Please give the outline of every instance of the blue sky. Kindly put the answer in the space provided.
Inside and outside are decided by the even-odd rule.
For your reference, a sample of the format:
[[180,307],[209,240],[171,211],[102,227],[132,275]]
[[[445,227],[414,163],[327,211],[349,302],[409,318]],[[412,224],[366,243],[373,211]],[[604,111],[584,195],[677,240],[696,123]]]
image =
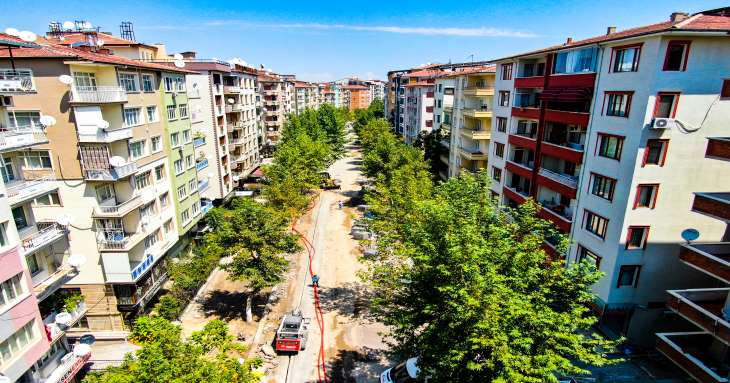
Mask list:
[[38,0],[32,1],[0,0],[0,30],[10,27],[42,33],[47,30],[48,21],[84,19],[118,35],[119,21],[133,21],[137,40],[149,43],[165,42],[170,53],[187,50],[198,51],[198,57],[226,59],[239,57],[254,65],[263,64],[280,73],[290,73],[308,81],[326,81],[353,75],[363,77],[384,79],[388,70],[412,67],[429,62],[459,62],[494,58],[563,42],[568,36],[577,39],[604,33],[607,26],[616,26],[620,29],[663,21],[674,11],[694,12],[728,5],[726,1],[576,1],[572,0],[492,1],[408,1],[404,0],[294,1],[249,0],[237,1],[113,1]]

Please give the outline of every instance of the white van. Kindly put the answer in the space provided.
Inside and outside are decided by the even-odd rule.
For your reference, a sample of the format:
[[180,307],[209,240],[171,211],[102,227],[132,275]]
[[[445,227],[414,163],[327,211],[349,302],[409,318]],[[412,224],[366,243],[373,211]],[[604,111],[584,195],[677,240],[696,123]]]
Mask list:
[[384,371],[381,375],[380,380],[381,383],[418,383],[422,382],[427,383],[430,381],[430,376],[423,379],[416,379],[420,370],[417,365],[418,358],[411,358],[404,362]]

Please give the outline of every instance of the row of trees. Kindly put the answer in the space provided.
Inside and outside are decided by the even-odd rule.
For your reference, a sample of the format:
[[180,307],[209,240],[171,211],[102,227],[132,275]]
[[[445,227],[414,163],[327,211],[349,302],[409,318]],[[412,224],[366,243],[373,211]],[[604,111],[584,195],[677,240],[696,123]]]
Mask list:
[[302,114],[289,116],[272,163],[264,168],[265,182],[263,192],[266,202],[235,198],[226,206],[213,208],[206,216],[206,222],[211,229],[195,246],[191,256],[170,264],[170,275],[174,282],[170,293],[160,299],[153,316],[139,318],[135,323],[130,339],[143,347],[132,356],[128,355],[122,366],[91,374],[85,378],[85,383],[110,382],[214,382],[252,383],[259,381],[260,376],[251,370],[262,363],[258,358],[242,361],[242,347],[234,342],[225,323],[217,320],[209,322],[204,330],[195,333],[187,340],[182,340],[180,327],[170,322],[179,316],[183,302],[188,301],[221,259],[227,259],[223,266],[231,279],[245,281],[249,290],[245,305],[246,321],[252,321],[252,299],[264,289],[280,282],[288,266],[284,254],[299,251],[298,238],[290,232],[291,221],[307,208],[313,195],[312,190],[320,186],[322,170],[345,153],[345,123],[352,118],[347,110],[324,105],[317,110],[307,110]]
[[[379,255],[370,261],[365,278],[373,285],[374,297],[372,303],[374,314],[391,328],[393,351],[401,357],[418,356],[421,368],[436,381],[461,382],[556,382],[558,376],[587,373],[583,366],[609,364],[603,353],[615,344],[592,335],[591,327],[596,321],[587,308],[593,298],[589,288],[601,275],[587,262],[566,267],[562,260],[550,258],[543,249],[546,239],[558,236],[551,224],[536,217],[539,205],[529,202],[515,209],[498,206],[489,189],[489,177],[483,172],[476,176],[466,175],[438,184],[433,184],[421,151],[403,144],[394,136],[385,120],[370,119],[359,132],[363,146],[365,173],[374,180],[375,189],[366,196],[375,214],[373,225],[378,233]],[[563,240],[558,250],[562,252],[567,245]]]

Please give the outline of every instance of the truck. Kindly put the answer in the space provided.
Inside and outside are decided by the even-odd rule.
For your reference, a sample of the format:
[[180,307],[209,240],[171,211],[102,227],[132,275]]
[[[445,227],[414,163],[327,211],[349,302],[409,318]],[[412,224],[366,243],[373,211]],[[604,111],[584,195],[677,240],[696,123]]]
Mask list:
[[299,312],[292,312],[284,316],[276,333],[275,344],[275,350],[278,352],[298,352],[306,349],[308,337],[308,325],[310,322],[310,318],[306,318]]
[[335,179],[331,177],[330,173],[326,172],[321,172],[320,175],[322,178],[321,187],[325,190],[339,189],[341,188],[341,184],[340,180]]

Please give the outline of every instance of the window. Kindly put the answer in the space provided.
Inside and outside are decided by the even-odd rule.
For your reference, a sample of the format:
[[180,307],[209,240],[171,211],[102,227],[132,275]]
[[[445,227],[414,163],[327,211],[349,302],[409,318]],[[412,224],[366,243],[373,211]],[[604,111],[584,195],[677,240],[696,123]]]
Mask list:
[[493,166],[492,169],[492,177],[494,181],[500,182],[501,180],[502,170],[499,168]]
[[592,264],[599,270],[600,265],[601,257],[591,251],[580,245],[578,245],[578,258],[577,256],[579,262],[586,260]]
[[120,85],[124,88],[126,92],[138,92],[138,83],[136,74],[128,73],[119,73],[119,81]]
[[26,151],[21,153],[23,165],[24,169],[50,169],[52,168],[50,155],[48,151]]
[[110,199],[114,197],[114,190],[112,184],[105,184],[95,187],[96,191],[97,199],[98,202],[102,202]]
[[641,50],[641,45],[631,46],[617,47],[613,49],[613,59],[612,72],[634,72],[638,71],[639,61]]
[[162,150],[161,141],[161,136],[155,136],[151,138],[151,148],[153,154]]
[[607,116],[625,117],[629,116],[630,107],[632,96],[632,92],[606,92],[605,100],[607,101],[606,110],[605,112]]
[[169,204],[169,194],[166,192],[160,196],[159,199],[161,208],[166,208]]
[[177,118],[176,115],[176,107],[173,105],[168,105],[167,108],[167,112],[168,120],[173,120]]
[[179,201],[181,201],[187,198],[187,192],[186,187],[187,186],[183,185],[179,187],[178,186],[177,192]]
[[616,183],[615,179],[603,176],[595,173],[591,173],[592,179],[590,190],[591,194],[592,194],[610,201],[612,201]]
[[141,121],[140,120],[140,108],[125,108],[123,116],[125,125],[127,127],[131,127],[135,126],[140,125]]
[[60,206],[61,204],[58,192],[52,192],[39,197],[38,197],[33,200],[33,206]]
[[626,245],[626,249],[641,249],[645,248],[646,243],[649,231],[649,227],[645,226],[630,226],[627,232]]
[[180,77],[176,77],[175,80],[175,85],[176,85],[175,89],[180,92],[184,92],[186,89],[184,78]]
[[175,132],[176,133],[171,133],[170,137],[171,141],[171,146],[174,148],[180,145],[179,137],[179,133]]
[[655,107],[654,112],[654,118],[674,118],[676,113],[676,109],[678,102],[680,93],[661,92],[657,94]]
[[556,55],[554,67],[554,73],[558,74],[569,73],[577,73],[590,72],[594,71],[598,50],[594,47],[587,48],[579,49],[568,51],[560,52]]
[[607,229],[608,221],[607,219],[585,209],[584,214],[584,229],[589,232],[593,233],[602,239],[605,239]]
[[647,142],[644,155],[644,160],[642,166],[650,165],[654,165],[663,166],[666,158],[667,151],[669,140],[663,139],[648,139]]
[[510,80],[512,79],[513,71],[513,65],[514,64],[511,63],[507,64],[502,64],[501,67],[502,71],[501,72],[501,79],[504,80]]
[[497,157],[502,158],[504,157],[504,151],[505,145],[501,143],[495,142],[495,148],[494,153]]
[[190,221],[190,218],[189,209],[185,209],[181,214],[181,218],[183,223],[184,224]]
[[155,202],[151,202],[146,205],[140,207],[139,212],[141,218],[149,217],[149,218],[153,217],[156,213],[155,206]]
[[9,127],[16,128],[42,127],[40,120],[41,114],[39,111],[7,111]]
[[183,142],[186,143],[190,143],[192,140],[191,132],[189,129],[182,131],[183,135]]
[[180,118],[187,118],[188,116],[188,111],[187,104],[180,104],[179,107],[179,114]]
[[173,226],[172,219],[171,219],[166,222],[165,222],[163,226],[164,232],[165,234],[169,233],[173,230]]
[[185,157],[186,166],[188,169],[193,167],[195,165],[193,159],[193,155],[191,154]]
[[135,176],[135,184],[137,189],[141,189],[145,188],[151,184],[150,179],[151,175],[151,171],[148,171],[141,174]]
[[90,72],[74,72],[73,75],[74,81],[74,85],[78,88],[85,90],[95,89],[96,85],[95,74]]
[[155,245],[159,240],[160,233],[159,229],[153,233],[149,235],[145,238],[144,245],[145,250],[149,249]]
[[12,213],[17,230],[21,230],[29,226],[29,223],[23,206],[19,206],[12,209]]
[[184,170],[183,166],[183,162],[182,159],[178,159],[174,161],[174,166],[175,174],[177,175],[181,174]]
[[139,140],[141,141],[131,142],[129,145],[129,151],[132,158],[135,159],[139,158],[145,155],[146,149],[146,141],[144,140]]
[[506,132],[507,124],[507,118],[503,117],[497,117],[496,122],[497,131],[502,133]]
[[508,91],[500,91],[499,94],[499,105],[504,107],[508,107],[509,106],[509,102],[510,92]]
[[156,181],[160,181],[164,179],[164,165],[160,165],[155,167],[155,177]]
[[159,117],[157,111],[157,107],[155,106],[148,106],[147,108],[146,106],[147,118],[148,122],[150,122],[150,123],[159,121]]
[[611,135],[599,133],[598,154],[599,156],[616,160],[620,160],[623,142],[624,138],[620,136]]
[[188,190],[192,193],[196,191],[197,191],[197,180],[195,179],[190,179],[188,182]]
[[721,90],[721,98],[724,99],[730,98],[730,79],[724,79],[723,82]]
[[174,91],[175,87],[174,80],[172,77],[164,77],[164,88],[166,92],[170,92]]
[[36,258],[36,254],[31,254],[27,256],[26,257],[26,263],[28,264],[28,268],[32,276],[36,274],[41,270],[39,266],[38,262]]
[[637,265],[624,265],[620,267],[620,270],[617,283],[617,287],[628,286],[637,287],[641,266]]
[[663,70],[666,71],[685,71],[687,67],[688,56],[690,45],[690,41],[669,41],[667,48]]
[[9,304],[12,304],[16,299],[16,298],[24,293],[23,275],[22,272],[3,282],[0,286],[0,308],[2,308]]
[[655,206],[658,193],[659,184],[639,184],[637,188],[634,204],[634,209],[639,208],[646,208],[653,209]]
[[6,227],[6,223],[0,223],[0,247],[2,247],[6,246],[8,242],[7,241]]
[[35,319],[32,319],[16,332],[0,344],[0,364],[4,364],[25,351],[26,346],[33,342],[35,335],[34,327],[35,325]]
[[200,203],[201,202],[197,201],[191,206],[193,216],[195,216],[199,214],[200,212]]
[[152,75],[147,74],[143,74],[142,77],[142,83],[143,91],[146,92],[154,92],[154,79]]

